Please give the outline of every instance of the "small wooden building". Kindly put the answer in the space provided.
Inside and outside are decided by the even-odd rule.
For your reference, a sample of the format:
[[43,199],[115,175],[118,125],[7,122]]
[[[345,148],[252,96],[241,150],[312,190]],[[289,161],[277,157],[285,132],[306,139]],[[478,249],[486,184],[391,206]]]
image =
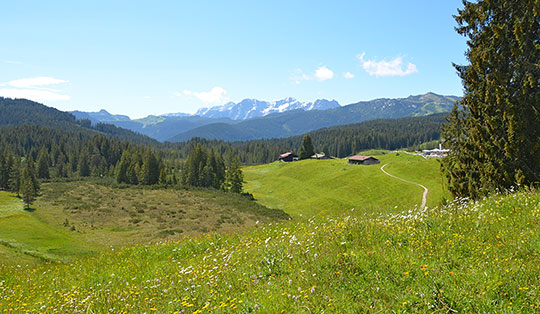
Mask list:
[[287,153],[282,154],[279,156],[279,160],[282,161],[287,162],[298,161],[298,156],[295,154],[291,152],[287,152]]
[[367,165],[378,164],[381,162],[377,159],[373,157],[369,156],[356,155],[349,158],[349,164]]

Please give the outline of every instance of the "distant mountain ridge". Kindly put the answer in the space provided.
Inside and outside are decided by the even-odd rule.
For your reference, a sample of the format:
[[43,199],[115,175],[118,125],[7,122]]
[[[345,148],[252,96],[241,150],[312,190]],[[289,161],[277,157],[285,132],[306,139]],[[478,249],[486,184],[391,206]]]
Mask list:
[[327,127],[361,122],[369,120],[407,117],[422,116],[437,113],[450,112],[453,106],[460,98],[456,96],[444,96],[433,93],[427,93],[422,95],[418,95],[395,99],[384,98],[360,102],[337,108],[319,111],[320,110],[309,111],[295,110],[258,118],[244,120],[234,124],[217,123],[205,125],[179,134],[168,140],[172,142],[181,142],[196,137],[229,141],[242,141],[255,139],[287,137],[306,133],[315,130]]
[[86,119],[90,120],[94,124],[101,122],[125,121],[132,120],[126,115],[114,115],[103,109],[99,110],[101,111],[95,112],[87,112],[75,110],[70,112],[72,114],[79,120]]
[[111,114],[104,110],[97,112],[71,112],[79,119],[88,119],[95,123],[99,122],[108,123],[140,133],[161,141],[169,141],[173,142],[186,141],[194,137],[232,141],[271,138],[282,138],[301,134],[322,128],[346,124],[363,122],[367,120],[429,115],[435,113],[449,112],[460,97],[454,96],[444,96],[429,92],[425,94],[393,99],[389,98],[383,98],[359,102],[341,107],[338,102],[323,99],[312,102],[301,102],[291,97],[276,101],[262,101],[254,99],[245,99],[237,103],[231,102],[222,106],[199,109],[194,116],[181,113],[172,113],[156,116],[152,115],[144,118],[131,120],[128,116]]
[[258,117],[262,117],[274,113],[281,113],[293,110],[302,110],[306,111],[315,110],[325,110],[340,107],[339,103],[334,100],[318,99],[313,102],[301,102],[291,97],[274,101],[263,101],[255,99],[245,99],[237,103],[230,102],[222,106],[216,106],[208,108],[201,108],[194,114],[202,117],[215,118],[228,118],[234,120],[244,120]]

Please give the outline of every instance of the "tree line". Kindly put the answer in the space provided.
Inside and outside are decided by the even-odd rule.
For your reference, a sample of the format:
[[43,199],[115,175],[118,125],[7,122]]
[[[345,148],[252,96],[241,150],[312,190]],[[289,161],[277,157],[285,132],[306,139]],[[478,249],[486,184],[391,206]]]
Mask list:
[[[382,119],[347,125],[333,127],[310,132],[313,145],[317,148],[317,152],[323,152],[328,156],[343,158],[354,154],[361,150],[372,149],[385,149],[392,150],[406,148],[414,149],[425,143],[441,140],[441,126],[449,114],[444,113],[421,117],[413,117],[393,119]],[[236,155],[242,164],[258,164],[272,162],[278,159],[279,154],[289,151],[301,151],[303,135],[286,138],[254,140],[242,142],[227,142],[219,140],[210,140],[199,138],[195,138],[183,143],[167,143],[163,144],[174,156],[174,158],[185,159],[193,146],[197,144],[225,155]]]
[[175,155],[171,149],[163,149],[135,144],[98,134],[93,134],[82,131],[71,131],[36,125],[0,127],[0,189],[18,193],[29,207],[39,190],[39,180],[66,178],[105,177],[114,178],[119,184],[148,185],[175,185],[179,184],[213,188],[240,193],[242,189],[242,177],[238,158],[230,158],[227,166],[223,156],[213,150],[209,152],[200,145],[190,149],[191,153],[186,161],[174,159]]

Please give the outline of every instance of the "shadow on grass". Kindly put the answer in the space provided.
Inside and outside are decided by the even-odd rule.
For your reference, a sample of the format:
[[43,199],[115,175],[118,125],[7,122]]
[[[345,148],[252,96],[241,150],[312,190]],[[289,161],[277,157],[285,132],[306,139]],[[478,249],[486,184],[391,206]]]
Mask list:
[[27,207],[25,207],[24,210],[28,212],[34,212],[35,210],[35,208]]

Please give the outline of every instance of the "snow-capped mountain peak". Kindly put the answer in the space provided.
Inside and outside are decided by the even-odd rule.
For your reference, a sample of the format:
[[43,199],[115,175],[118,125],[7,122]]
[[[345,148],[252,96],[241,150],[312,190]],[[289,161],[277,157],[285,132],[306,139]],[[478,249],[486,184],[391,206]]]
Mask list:
[[280,100],[270,101],[262,101],[255,99],[245,99],[237,103],[231,102],[225,104],[221,106],[217,106],[208,108],[200,108],[195,114],[203,117],[214,118],[229,118],[235,120],[243,120],[251,118],[265,116],[274,113],[280,113],[292,110],[323,110],[340,107],[339,103],[334,100],[330,101],[325,99],[319,99],[313,102],[301,102],[291,97],[288,97]]

